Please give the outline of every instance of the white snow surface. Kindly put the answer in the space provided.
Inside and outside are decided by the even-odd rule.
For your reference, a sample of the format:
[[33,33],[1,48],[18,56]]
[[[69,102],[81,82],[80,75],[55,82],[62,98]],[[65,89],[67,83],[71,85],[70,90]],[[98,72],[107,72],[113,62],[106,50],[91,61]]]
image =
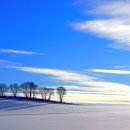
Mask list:
[[101,105],[85,105],[87,106],[72,105],[52,104],[44,103],[29,101],[18,101],[10,99],[0,99],[0,130],[130,130],[130,106],[128,105],[111,105],[107,106]]

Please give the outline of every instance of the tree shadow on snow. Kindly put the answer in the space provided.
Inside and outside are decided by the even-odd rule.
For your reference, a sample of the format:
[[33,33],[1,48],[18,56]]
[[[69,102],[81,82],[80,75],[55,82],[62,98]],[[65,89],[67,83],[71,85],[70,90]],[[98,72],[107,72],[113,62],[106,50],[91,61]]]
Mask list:
[[28,108],[42,106],[47,104],[43,103],[39,103],[41,102],[37,103],[37,102],[26,101],[22,100],[24,101],[20,100],[20,101],[16,99],[12,99],[0,98],[0,110],[4,110],[9,111],[13,110],[26,109]]
[[61,104],[74,105],[71,103],[60,103],[56,101],[50,101],[39,99],[32,99],[21,97],[17,97],[15,98],[11,96],[7,96],[9,97],[4,97],[0,98],[0,110],[4,110],[9,111],[13,110],[26,109],[28,108],[41,106],[49,104]]

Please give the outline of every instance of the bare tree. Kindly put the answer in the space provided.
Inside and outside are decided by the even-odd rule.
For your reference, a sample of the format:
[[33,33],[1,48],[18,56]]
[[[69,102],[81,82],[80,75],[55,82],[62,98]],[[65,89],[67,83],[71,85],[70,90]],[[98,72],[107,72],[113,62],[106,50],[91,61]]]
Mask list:
[[57,94],[59,95],[59,99],[61,103],[63,101],[63,97],[66,93],[66,89],[63,87],[58,87],[57,90]]
[[21,89],[26,98],[35,98],[37,86],[34,82],[25,82],[21,84]]
[[27,99],[28,97],[28,86],[27,82],[25,82],[21,84],[20,87],[22,89],[20,89],[23,94]]
[[32,98],[34,99],[37,93],[37,88],[39,87],[35,84],[32,84],[32,90],[31,88],[32,92]]
[[49,90],[49,95],[47,96],[49,96],[48,98],[49,102],[51,98],[54,93],[54,89],[52,88],[47,89]]
[[39,92],[41,95],[42,99],[46,100],[47,98],[46,99],[48,92],[49,94],[49,89],[45,87],[44,88],[40,87],[42,88],[39,88]]
[[0,85],[0,97],[3,97],[4,96],[6,91],[7,91],[7,85],[2,83]]
[[28,93],[30,98],[35,98],[37,86],[34,82],[28,82]]
[[38,89],[41,96],[43,100],[44,98],[44,93],[43,88],[40,88]]
[[16,83],[14,83],[10,85],[10,89],[14,97],[16,97],[19,90],[19,85]]

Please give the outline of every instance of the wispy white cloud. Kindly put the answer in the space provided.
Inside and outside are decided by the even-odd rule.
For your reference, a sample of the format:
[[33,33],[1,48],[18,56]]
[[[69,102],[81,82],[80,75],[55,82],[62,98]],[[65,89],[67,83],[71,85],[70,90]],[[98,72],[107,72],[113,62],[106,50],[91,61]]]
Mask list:
[[[130,50],[130,21],[130,16],[129,12],[130,8],[130,2],[119,2],[112,1],[114,2],[106,2],[97,6],[96,8],[88,11],[87,13],[92,14],[94,14],[96,17],[97,15],[99,16],[98,19],[96,18],[93,20],[88,20],[81,22],[72,24],[74,28],[75,28],[82,31],[94,33],[99,36],[102,37],[112,40],[116,43],[110,46],[114,48],[118,48]],[[100,17],[102,18],[99,18]]]
[[18,54],[31,55],[39,55],[41,53],[36,52],[32,52],[28,51],[20,50],[6,49],[0,49],[0,53],[13,54]]
[[0,60],[0,64],[9,65],[21,65],[19,63],[10,61],[5,60],[1,59]]
[[121,18],[122,16],[122,18],[126,17],[124,18],[129,18],[130,16],[129,12],[130,8],[130,2],[128,1],[121,0],[123,1],[116,0],[112,0],[114,1],[109,1],[105,2],[107,1],[102,2],[102,4],[100,4],[95,8],[97,9],[93,9],[89,11],[86,11],[86,13],[94,14],[98,15],[102,15],[107,16],[114,17],[118,18],[116,17]]
[[130,66],[114,66],[115,69],[125,69],[130,68]]
[[105,86],[109,87],[107,86],[121,86],[122,84],[107,82],[103,81],[99,81],[101,80],[95,77],[90,76],[85,74],[78,73],[70,71],[63,70],[57,69],[40,68],[29,67],[13,66],[7,66],[8,68],[12,68],[23,71],[33,73],[42,74],[50,76],[56,80],[60,80],[61,81],[79,84],[85,86],[85,85],[88,86],[97,86],[101,87]]
[[130,74],[130,70],[117,70],[103,69],[89,69],[91,70],[87,70],[93,72],[104,73],[115,74],[128,75]]
[[97,78],[86,75],[73,72],[69,71],[62,70],[58,69],[54,69],[42,68],[26,67],[14,66],[10,66],[10,68],[14,68],[18,70],[21,70],[27,72],[42,74],[46,75],[51,76],[56,80],[60,80],[65,82],[65,81],[69,82],[78,83],[80,84],[86,81],[87,79],[87,81],[96,80]]

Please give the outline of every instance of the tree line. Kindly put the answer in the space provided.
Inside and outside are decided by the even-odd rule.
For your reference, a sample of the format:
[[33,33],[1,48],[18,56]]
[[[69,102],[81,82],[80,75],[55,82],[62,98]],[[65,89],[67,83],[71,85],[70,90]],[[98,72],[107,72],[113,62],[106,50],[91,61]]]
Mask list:
[[[25,98],[30,98],[35,99],[36,97],[36,95],[41,95],[41,97],[43,100],[47,100],[49,101],[51,100],[53,95],[54,95],[54,90],[53,88],[41,87],[40,87],[33,82],[25,82],[21,84],[20,85],[16,83],[10,84],[9,86],[3,83],[0,83],[0,97],[2,97],[6,96],[6,92],[8,92],[13,93],[11,94],[15,97],[17,97],[19,93],[22,93],[23,94]],[[62,102],[63,102],[63,98],[66,93],[66,89],[63,87],[57,87],[56,91],[59,97],[59,101]]]

